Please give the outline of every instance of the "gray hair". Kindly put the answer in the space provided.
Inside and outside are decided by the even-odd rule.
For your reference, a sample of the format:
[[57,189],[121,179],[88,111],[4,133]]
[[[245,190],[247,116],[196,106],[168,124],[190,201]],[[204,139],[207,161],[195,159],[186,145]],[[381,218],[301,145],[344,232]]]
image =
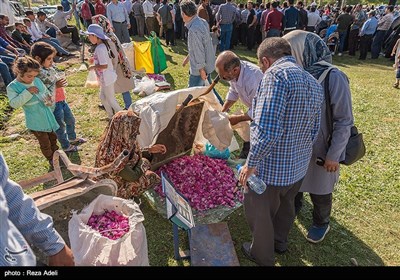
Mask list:
[[276,60],[285,56],[292,55],[291,47],[288,41],[285,39],[278,37],[272,37],[270,38],[266,38],[260,45],[258,49],[257,54],[259,60],[263,57],[267,57]]
[[236,56],[231,59],[226,61],[223,66],[224,66],[224,70],[226,71],[230,71],[234,68],[240,66],[240,58],[237,56]]
[[197,10],[196,6],[194,2],[190,0],[182,0],[182,3],[181,1],[180,6],[181,10],[186,16],[191,17],[197,14]]

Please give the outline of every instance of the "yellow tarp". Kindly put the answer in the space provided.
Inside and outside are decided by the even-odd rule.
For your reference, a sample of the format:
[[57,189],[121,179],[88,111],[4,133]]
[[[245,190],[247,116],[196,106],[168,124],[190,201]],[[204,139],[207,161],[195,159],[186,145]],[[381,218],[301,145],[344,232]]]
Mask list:
[[140,70],[142,68],[146,69],[146,73],[154,73],[154,67],[151,52],[151,43],[152,42],[149,41],[145,42],[134,42],[135,60],[135,68],[136,70]]

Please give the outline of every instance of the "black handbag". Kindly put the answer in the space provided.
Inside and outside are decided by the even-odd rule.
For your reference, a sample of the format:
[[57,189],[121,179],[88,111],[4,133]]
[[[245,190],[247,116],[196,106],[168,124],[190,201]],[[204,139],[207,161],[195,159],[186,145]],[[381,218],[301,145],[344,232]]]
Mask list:
[[[346,165],[350,165],[354,163],[360,159],[365,155],[366,150],[364,142],[362,133],[358,133],[358,130],[356,126],[351,126],[351,132],[345,151],[345,159],[339,163]],[[324,88],[326,107],[326,111],[327,119],[326,117],[327,126],[329,130],[328,144],[330,145],[331,137],[332,139],[333,128],[332,113],[329,90],[329,79],[330,69],[325,79],[325,88]]]

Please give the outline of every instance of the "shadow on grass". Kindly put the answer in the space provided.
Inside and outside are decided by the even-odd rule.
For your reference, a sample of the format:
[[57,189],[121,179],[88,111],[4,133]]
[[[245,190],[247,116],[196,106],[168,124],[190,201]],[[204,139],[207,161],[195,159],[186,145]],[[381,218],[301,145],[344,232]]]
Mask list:
[[[338,222],[333,218],[331,218],[331,229],[323,241],[318,244],[309,243],[304,236],[311,225],[312,213],[312,207],[308,199],[304,201],[303,208],[296,220],[289,235],[289,247],[287,253],[280,255],[276,255],[276,265],[283,266],[351,266],[353,257],[360,266],[383,266],[385,262],[367,245],[352,232]],[[243,206],[226,219],[235,245],[236,250],[241,266],[254,266],[255,264],[247,259],[241,251],[241,247],[243,243],[251,240],[251,234],[244,215]]]
[[171,90],[175,90],[176,89],[175,86],[175,81],[173,76],[169,73],[165,73],[164,75],[167,81],[170,85]]

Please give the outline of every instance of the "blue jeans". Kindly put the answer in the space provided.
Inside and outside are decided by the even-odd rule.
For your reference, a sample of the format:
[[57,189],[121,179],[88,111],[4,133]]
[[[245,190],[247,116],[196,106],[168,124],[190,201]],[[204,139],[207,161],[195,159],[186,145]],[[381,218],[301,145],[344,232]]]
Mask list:
[[68,55],[69,53],[68,51],[62,48],[58,40],[54,38],[42,38],[36,41],[42,41],[47,43],[54,47],[58,53],[60,53],[64,55]]
[[[201,76],[197,76],[190,74],[189,79],[189,83],[188,87],[194,87],[201,86],[205,86],[205,80],[202,80]],[[221,97],[215,89],[214,87],[213,91],[215,95],[219,101],[222,106],[224,102]],[[212,82],[210,74],[207,77],[208,82],[211,84]]]
[[126,110],[127,109],[128,109],[132,103],[132,99],[129,91],[125,91],[127,92],[123,92],[122,95]]
[[280,37],[280,35],[281,31],[277,29],[271,29],[269,30],[268,31],[266,36],[267,38],[274,37]]
[[233,24],[220,24],[221,29],[220,42],[221,40],[220,47],[220,52],[231,49],[230,48],[230,44],[232,33],[233,28]]
[[337,52],[341,53],[343,52],[345,41],[345,39],[347,35],[347,31],[343,32],[339,32],[339,51]]
[[371,58],[375,59],[379,57],[379,54],[381,50],[387,30],[377,30],[373,39],[373,41],[371,47]]
[[72,140],[76,139],[75,126],[75,119],[71,110],[69,106],[66,101],[60,101],[56,102],[56,106],[53,113],[58,124],[59,124],[60,128],[56,131],[57,137],[63,149],[67,149],[70,145],[69,139]]
[[56,38],[56,32],[55,28],[51,27],[52,28],[48,28],[45,33],[53,38]]
[[7,86],[15,77],[11,69],[11,67],[14,61],[14,59],[8,56],[6,56],[0,55],[1,62],[0,63],[0,75],[1,75],[5,85]]

